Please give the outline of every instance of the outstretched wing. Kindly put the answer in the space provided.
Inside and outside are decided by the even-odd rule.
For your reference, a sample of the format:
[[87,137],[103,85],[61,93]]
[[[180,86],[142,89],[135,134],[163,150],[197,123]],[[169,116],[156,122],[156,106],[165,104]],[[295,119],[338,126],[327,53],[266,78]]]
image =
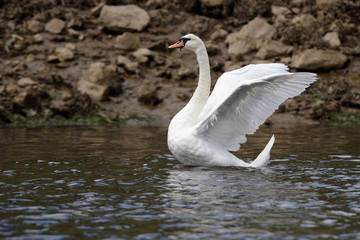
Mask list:
[[316,75],[312,73],[289,73],[286,65],[277,63],[263,64],[250,65],[221,75],[200,115],[198,124],[195,126],[196,132],[210,141],[219,144],[229,151],[236,151],[240,148],[240,144],[246,142],[245,135],[254,133],[258,128],[278,107],[283,102],[287,99],[298,95],[302,92],[312,83],[316,80]]

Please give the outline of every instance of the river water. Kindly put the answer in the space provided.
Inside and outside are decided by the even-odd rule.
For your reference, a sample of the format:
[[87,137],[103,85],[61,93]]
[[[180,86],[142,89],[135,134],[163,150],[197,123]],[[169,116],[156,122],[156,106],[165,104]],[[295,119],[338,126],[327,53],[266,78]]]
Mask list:
[[360,127],[317,127],[263,128],[252,136],[237,155],[249,161],[257,156],[274,132],[276,139],[272,152],[270,165],[263,169],[252,169],[229,167],[184,167],[171,156],[166,146],[166,128],[140,127],[48,127],[26,128],[0,128],[0,239],[7,239],[289,239],[360,239]]

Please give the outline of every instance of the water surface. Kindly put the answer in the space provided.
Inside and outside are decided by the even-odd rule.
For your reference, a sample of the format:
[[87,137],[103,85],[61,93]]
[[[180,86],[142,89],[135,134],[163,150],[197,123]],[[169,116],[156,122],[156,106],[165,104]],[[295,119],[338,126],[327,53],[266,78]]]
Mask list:
[[47,127],[43,128],[0,128],[0,238],[7,239],[360,239],[360,130],[356,127],[319,127],[263,128],[248,141],[237,155],[248,161],[256,157],[274,132],[276,139],[269,166],[263,169],[252,169],[228,167],[184,167],[169,154],[166,144],[166,128],[136,127]]

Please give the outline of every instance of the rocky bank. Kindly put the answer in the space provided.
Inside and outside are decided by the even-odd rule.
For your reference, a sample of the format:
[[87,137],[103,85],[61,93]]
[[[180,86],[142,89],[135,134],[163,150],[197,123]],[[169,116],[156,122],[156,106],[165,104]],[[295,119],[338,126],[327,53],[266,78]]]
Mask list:
[[192,53],[168,51],[167,46],[185,34],[191,32],[196,34],[206,41],[211,63],[213,85],[222,73],[251,63],[280,62],[287,64],[292,71],[311,71],[319,74],[319,80],[300,96],[286,101],[269,121],[273,123],[295,122],[310,123],[360,123],[360,2],[349,0],[274,0],[245,0],[241,1],[221,0],[170,1],[158,0],[137,1],[127,0],[79,0],[30,0],[26,1],[0,1],[0,124],[22,125],[35,124],[56,124],[133,123],[143,121],[153,124],[167,124],[173,115],[186,104],[196,86],[197,72],[196,60]]

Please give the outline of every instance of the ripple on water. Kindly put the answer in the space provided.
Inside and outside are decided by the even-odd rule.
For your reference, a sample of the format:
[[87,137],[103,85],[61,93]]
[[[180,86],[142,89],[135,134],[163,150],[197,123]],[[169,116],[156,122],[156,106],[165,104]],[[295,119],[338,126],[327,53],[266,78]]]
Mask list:
[[[351,134],[348,141],[344,138],[330,140],[338,145],[328,148],[329,135],[321,139],[321,133],[313,136],[319,139],[313,142],[306,138],[311,132],[303,130],[293,139],[294,134],[285,132],[276,140],[280,150],[274,144],[273,159],[267,169],[184,167],[168,154],[151,154],[155,152],[167,152],[166,145],[159,147],[165,138],[158,143],[159,131],[143,130],[133,135],[126,135],[125,139],[132,139],[127,146],[123,141],[118,129],[81,131],[76,128],[72,128],[67,139],[63,129],[49,140],[54,146],[42,144],[47,134],[38,129],[32,134],[31,154],[19,156],[19,161],[0,162],[0,238],[17,239],[70,239],[74,238],[115,239],[358,239],[359,230],[360,196],[358,141]],[[16,140],[6,146],[16,148]],[[304,142],[304,144],[289,144],[295,141]],[[264,146],[252,144],[258,150]],[[148,136],[147,140],[140,140],[141,136]],[[133,141],[141,141],[134,146]],[[64,137],[58,138],[59,133]]]

